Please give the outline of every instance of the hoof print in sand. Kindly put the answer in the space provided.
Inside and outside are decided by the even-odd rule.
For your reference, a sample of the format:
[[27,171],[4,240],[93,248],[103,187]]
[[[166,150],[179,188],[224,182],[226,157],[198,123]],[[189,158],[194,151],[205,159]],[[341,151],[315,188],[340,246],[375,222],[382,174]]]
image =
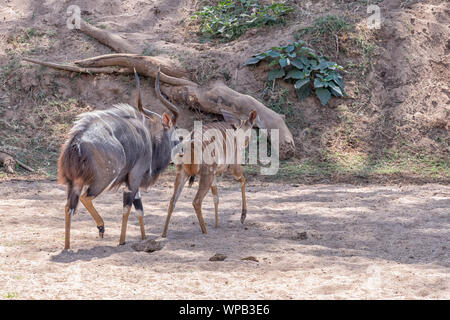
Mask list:
[[224,261],[227,257],[226,255],[218,253],[215,254],[215,255],[210,258],[209,257],[209,261]]
[[132,244],[131,246],[134,250],[138,251],[151,252],[157,251],[162,249],[163,247],[162,243],[154,240],[145,240],[147,241],[143,241],[136,243]]
[[307,233],[305,232],[299,232],[289,238],[292,240],[304,240],[308,239]]

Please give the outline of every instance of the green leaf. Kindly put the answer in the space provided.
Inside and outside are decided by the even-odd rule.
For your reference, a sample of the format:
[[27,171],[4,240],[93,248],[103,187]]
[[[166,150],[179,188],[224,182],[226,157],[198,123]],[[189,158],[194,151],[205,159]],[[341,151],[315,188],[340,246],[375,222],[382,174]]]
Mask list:
[[283,58],[278,61],[281,67],[283,68],[290,64],[290,60],[287,58]]
[[291,52],[295,49],[294,45],[288,45],[285,50],[288,54],[289,53]]
[[303,80],[299,80],[294,84],[294,88],[296,89],[300,89],[301,88],[310,82],[310,79],[301,79]]
[[285,73],[284,69],[272,69],[268,74],[268,80],[271,81],[275,79],[283,77],[285,74]]
[[326,61],[321,61],[317,67],[316,68],[321,70],[325,70],[326,69],[330,66],[330,62]]
[[309,66],[311,65],[311,61],[306,57],[304,56],[300,56],[299,59],[305,66]]
[[295,67],[301,70],[302,69],[305,67],[301,60],[298,58],[296,58],[291,60],[291,64]]
[[289,71],[285,78],[286,79],[303,79],[307,76],[306,73],[301,71],[297,69],[292,69],[294,70]]
[[319,88],[315,90],[316,95],[319,99],[322,105],[323,106],[325,106],[327,104],[331,97],[331,94],[329,90],[324,88]]
[[296,56],[296,52],[292,52],[287,54],[290,58],[295,58]]
[[278,60],[274,59],[276,60],[272,60],[269,64],[269,67],[275,66],[278,62]]
[[249,59],[243,64],[243,66],[257,64],[259,62],[261,61],[259,60],[262,60],[257,57],[253,57]]
[[310,87],[305,85],[299,89],[294,90],[296,91],[297,99],[300,101],[304,99],[310,95]]
[[329,87],[331,91],[331,92],[334,96],[341,97],[343,96],[343,94],[339,86],[337,85],[332,81],[329,82]]
[[328,69],[333,70],[339,69],[337,68],[340,66],[336,64],[338,63],[329,63],[328,67],[327,65]]
[[260,59],[260,60],[264,59],[269,55],[265,52],[263,52],[253,57]]
[[297,41],[292,44],[297,48],[298,46],[302,46],[306,43],[304,41],[300,40]]
[[267,51],[266,50],[267,55],[271,57],[276,58],[280,56],[280,52],[274,51],[271,49]]
[[310,63],[311,70],[318,70],[316,69],[314,68],[317,67],[318,64],[317,61],[313,60],[309,60],[310,62]]
[[342,80],[342,76],[340,75],[336,72],[329,72],[327,76],[324,79],[324,80],[329,81],[333,81],[338,85],[342,92],[343,90],[344,92],[344,84]]
[[300,52],[317,60],[318,58],[319,57],[315,54],[314,50],[308,47],[303,47],[299,49]]
[[342,91],[344,92],[344,83],[341,76],[338,75],[337,77],[333,79],[335,83],[339,86]]
[[314,81],[314,88],[319,88],[328,87],[328,83],[319,78],[315,78]]

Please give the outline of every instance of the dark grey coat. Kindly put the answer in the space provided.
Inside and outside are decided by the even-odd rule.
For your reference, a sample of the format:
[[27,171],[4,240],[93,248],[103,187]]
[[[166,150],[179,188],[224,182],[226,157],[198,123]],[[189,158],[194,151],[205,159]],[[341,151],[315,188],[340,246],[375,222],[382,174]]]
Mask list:
[[140,187],[147,187],[154,183],[161,172],[166,168],[170,161],[172,148],[177,143],[171,140],[172,129],[165,128],[158,120],[154,121],[146,118],[137,110],[128,104],[119,104],[110,109],[86,113],[81,115],[70,132],[69,138],[64,146],[58,163],[59,171],[59,179],[61,183],[68,184],[70,192],[73,187],[79,195],[82,187],[87,187],[88,196],[96,197],[106,189],[117,187],[124,183],[130,190],[135,191]]

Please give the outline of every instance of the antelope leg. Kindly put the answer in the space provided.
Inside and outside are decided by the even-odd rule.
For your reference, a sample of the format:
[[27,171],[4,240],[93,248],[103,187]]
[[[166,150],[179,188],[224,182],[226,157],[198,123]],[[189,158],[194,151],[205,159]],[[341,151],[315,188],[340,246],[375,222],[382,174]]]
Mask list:
[[174,209],[177,201],[186,182],[188,177],[186,173],[184,172],[183,168],[179,167],[177,173],[175,180],[174,187],[174,192],[172,197],[170,201],[167,215],[162,235],[165,238],[167,235],[167,231],[171,216]]
[[193,205],[197,215],[197,217],[199,221],[202,232],[202,233],[206,234],[206,228],[202,214],[201,208],[203,199],[211,187],[214,178],[214,174],[205,174],[200,176],[199,184],[199,188],[193,202]]
[[80,198],[81,203],[82,203],[87,210],[89,212],[96,223],[99,231],[99,237],[102,238],[104,237],[104,230],[105,232],[104,226],[104,222],[100,215],[99,215],[92,202],[94,198],[95,197],[89,197],[87,196],[87,192],[85,192]]
[[215,213],[215,228],[219,227],[218,226],[218,208],[219,200],[217,186],[216,182],[216,178],[214,176],[213,182],[211,188],[211,192],[213,196],[214,205]]
[[136,194],[134,201],[133,199],[133,204],[136,210],[137,215],[140,227],[141,235],[142,240],[144,240],[146,238],[144,225],[144,218],[143,220],[144,215],[142,202],[140,193],[139,190]]
[[69,205],[69,199],[65,207],[65,245],[64,249],[66,250],[70,249],[70,236],[71,220],[72,212],[70,212]]
[[127,190],[125,190],[123,194],[123,213],[121,231],[120,239],[119,241],[119,245],[121,245],[125,244],[126,232],[128,220],[129,215],[131,211],[131,208],[136,192],[131,192]]
[[240,222],[243,224],[246,218],[247,210],[246,202],[245,189],[245,177],[243,176],[241,176],[238,181],[239,181],[241,186],[242,204],[242,210]]

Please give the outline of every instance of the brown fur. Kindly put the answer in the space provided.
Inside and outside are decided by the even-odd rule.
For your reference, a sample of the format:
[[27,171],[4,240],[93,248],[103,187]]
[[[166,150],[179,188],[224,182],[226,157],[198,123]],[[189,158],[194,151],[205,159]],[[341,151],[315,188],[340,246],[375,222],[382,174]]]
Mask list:
[[[202,140],[196,140],[194,132],[191,132],[189,141],[184,141],[186,148],[190,148],[190,160],[189,154],[185,153],[181,154],[181,163],[177,165],[177,172],[174,185],[174,192],[169,204],[168,212],[162,235],[162,237],[166,237],[170,218],[175,207],[176,203],[185,183],[189,178],[189,187],[193,184],[196,175],[200,175],[198,191],[193,201],[194,208],[201,227],[202,233],[206,233],[206,228],[202,214],[202,202],[209,189],[213,195],[215,215],[215,226],[218,227],[218,206],[219,200],[216,182],[216,175],[227,171],[231,173],[236,180],[240,182],[242,199],[242,205],[241,224],[245,220],[247,212],[245,194],[245,179],[241,165],[239,163],[223,164],[214,163],[210,164],[203,163],[199,164],[194,163],[195,155],[195,144],[200,144],[203,152],[207,145],[218,143],[213,135],[209,140],[205,139],[204,132],[210,129],[217,129],[225,141],[227,138],[227,130],[232,129],[236,130],[241,128],[245,131],[252,128],[257,115],[253,109],[246,120],[240,120],[230,113],[223,111],[222,112],[226,122],[221,122],[211,123],[202,127]],[[232,150],[228,150],[236,157],[238,149],[236,143]],[[227,144],[223,143],[222,147],[225,156],[226,152]],[[244,145],[249,143],[247,138]]]
[[75,140],[77,138],[72,137],[66,144],[62,146],[60,156],[58,160],[58,183],[62,184],[81,185],[81,186],[90,184],[94,178],[94,169],[88,156],[81,151],[79,145]]

